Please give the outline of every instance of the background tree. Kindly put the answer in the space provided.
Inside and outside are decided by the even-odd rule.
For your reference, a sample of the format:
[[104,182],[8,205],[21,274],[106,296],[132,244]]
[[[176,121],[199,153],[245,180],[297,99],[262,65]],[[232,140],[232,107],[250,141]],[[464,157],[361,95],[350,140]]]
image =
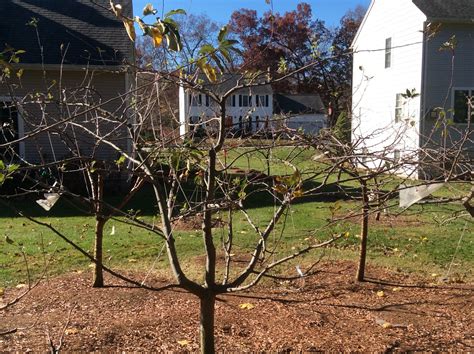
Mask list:
[[306,3],[300,3],[295,10],[281,15],[277,13],[267,12],[259,19],[255,10],[243,9],[233,12],[229,25],[231,30],[239,40],[243,48],[243,58],[241,68],[245,70],[253,70],[268,71],[275,77],[281,77],[284,73],[280,74],[283,64],[287,72],[298,70],[295,74],[286,79],[274,84],[276,90],[284,92],[318,92],[321,80],[317,64],[305,69],[307,65],[325,56],[326,50],[325,46],[329,37],[329,32],[324,25],[323,21],[313,19],[311,6]]
[[[231,30],[239,40],[243,48],[243,60],[240,66],[245,69],[268,71],[275,77],[280,77],[289,71],[298,69],[295,74],[273,86],[276,91],[291,93],[319,93],[328,109],[329,127],[334,127],[339,116],[343,121],[342,126],[347,126],[350,119],[351,99],[352,61],[351,57],[350,46],[365,13],[365,8],[359,6],[347,12],[340,21],[340,25],[334,29],[328,28],[323,21],[314,18],[310,5],[304,2],[297,5],[297,9],[281,15],[267,12],[260,19],[254,10],[242,9],[233,13],[229,24]],[[313,65],[316,60],[317,64]]]

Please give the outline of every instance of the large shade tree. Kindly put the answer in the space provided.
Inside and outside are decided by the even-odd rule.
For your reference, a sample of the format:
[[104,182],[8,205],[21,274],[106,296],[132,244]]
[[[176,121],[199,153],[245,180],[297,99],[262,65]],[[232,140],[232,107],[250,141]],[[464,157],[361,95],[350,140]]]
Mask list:
[[352,63],[350,53],[350,46],[366,10],[359,6],[345,14],[336,28],[328,28],[323,21],[314,17],[312,9],[309,4],[303,2],[298,4],[295,10],[282,14],[266,12],[260,18],[255,10],[241,9],[233,13],[229,25],[231,30],[239,40],[243,48],[243,57],[241,65],[243,69],[269,71],[273,77],[281,77],[294,70],[293,75],[275,85],[275,90],[290,93],[319,93],[327,106],[332,108],[329,112],[329,123],[333,127],[342,111],[348,112],[350,105],[351,70]]

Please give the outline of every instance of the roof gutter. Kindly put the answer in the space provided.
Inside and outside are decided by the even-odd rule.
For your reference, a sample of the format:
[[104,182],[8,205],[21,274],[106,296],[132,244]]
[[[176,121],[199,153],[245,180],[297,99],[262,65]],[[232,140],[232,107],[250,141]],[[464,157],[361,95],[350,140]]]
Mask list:
[[466,19],[453,18],[433,17],[428,17],[427,20],[427,22],[436,23],[441,23],[460,24],[474,24],[474,18]]
[[15,69],[16,68],[27,70],[46,70],[77,71],[87,71],[94,70],[112,72],[125,72],[128,70],[128,66],[124,65],[86,65],[64,64],[47,64],[25,63],[19,63],[14,65]]

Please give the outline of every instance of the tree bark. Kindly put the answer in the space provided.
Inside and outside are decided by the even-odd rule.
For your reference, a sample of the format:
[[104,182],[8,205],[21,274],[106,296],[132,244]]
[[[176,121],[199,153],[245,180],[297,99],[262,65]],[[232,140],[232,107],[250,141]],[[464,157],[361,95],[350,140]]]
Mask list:
[[97,288],[104,287],[103,272],[103,232],[106,221],[103,217],[97,215],[96,219],[95,238],[94,253],[94,257],[96,261],[94,268],[93,287]]
[[360,282],[364,281],[367,250],[368,231],[369,215],[369,203],[367,191],[367,187],[365,183],[363,183],[362,186],[363,213],[361,225],[361,237],[359,259],[359,263],[356,278],[356,280]]
[[211,354],[215,353],[214,323],[215,313],[215,294],[209,292],[205,292],[205,294],[200,297],[200,331],[201,353],[206,354]]
[[102,204],[103,198],[104,180],[103,175],[99,172],[97,177],[97,181],[95,197],[95,209],[96,219],[95,238],[94,253],[94,257],[96,261],[94,268],[93,287],[97,288],[104,287],[103,272],[103,232],[107,219],[103,215],[103,211]]

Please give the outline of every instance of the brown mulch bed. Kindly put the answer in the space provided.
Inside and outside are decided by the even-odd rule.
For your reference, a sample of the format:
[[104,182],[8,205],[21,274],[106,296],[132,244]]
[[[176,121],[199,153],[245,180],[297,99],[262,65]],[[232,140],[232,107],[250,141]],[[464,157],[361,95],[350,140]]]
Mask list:
[[[267,283],[250,292],[221,296],[216,309],[216,333],[217,349],[221,351],[376,351],[472,351],[474,347],[474,331],[473,315],[474,286],[467,284],[432,285],[426,280],[373,267],[368,268],[368,275],[374,280],[359,284],[352,283],[355,264],[348,262],[327,262],[315,276],[303,280]],[[150,292],[145,290],[120,287],[90,289],[90,274],[73,273],[45,281],[17,304],[0,313],[0,332],[19,327],[18,332],[0,337],[0,351],[48,351],[48,334],[56,346],[65,331],[62,350],[101,351],[198,351],[198,303],[194,297],[181,291]],[[3,302],[11,298],[24,289],[7,289]],[[253,304],[253,309],[242,309],[239,305],[245,303]],[[121,285],[116,280],[107,278],[108,283]],[[69,316],[69,323],[64,331]]]

